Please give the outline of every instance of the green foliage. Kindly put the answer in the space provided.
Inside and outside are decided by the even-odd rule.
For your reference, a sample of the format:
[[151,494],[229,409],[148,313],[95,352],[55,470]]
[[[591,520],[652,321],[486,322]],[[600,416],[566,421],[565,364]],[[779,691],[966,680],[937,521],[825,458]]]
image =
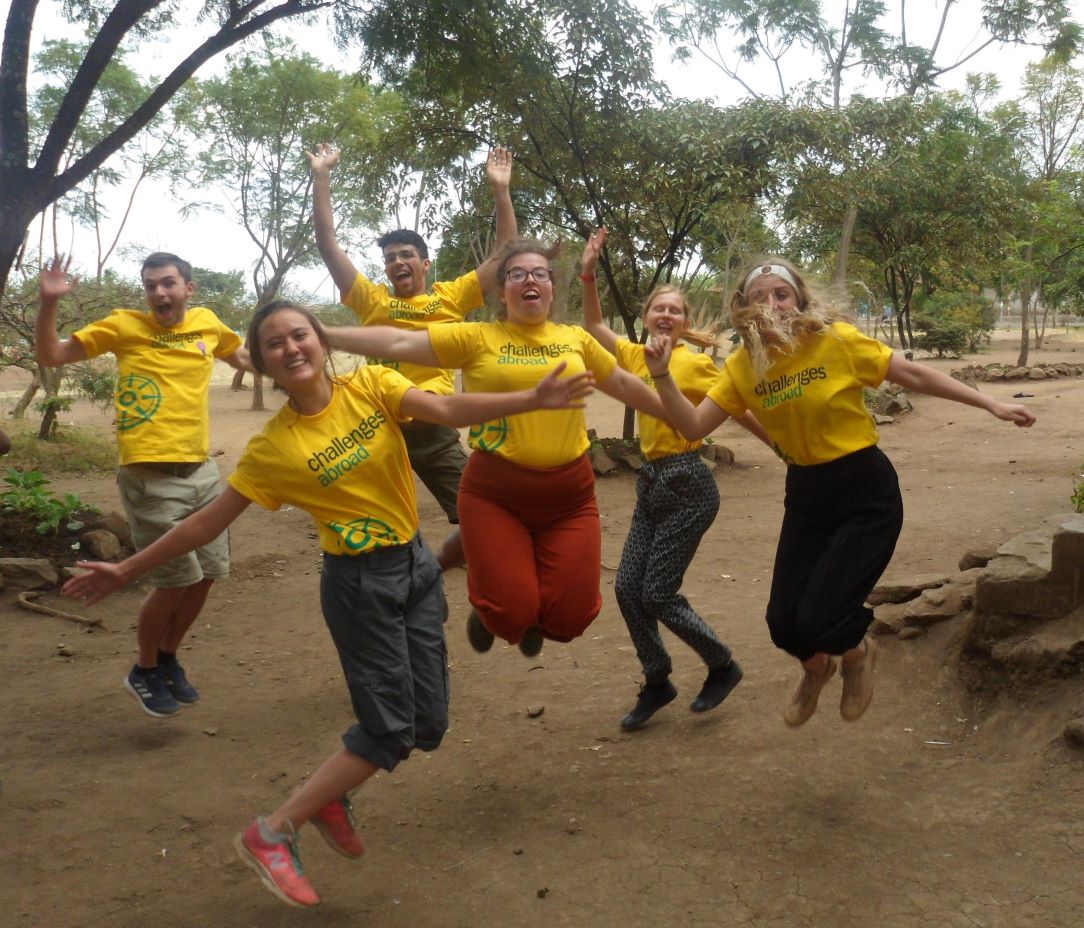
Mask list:
[[1084,513],[1084,465],[1081,465],[1081,473],[1078,473],[1074,482],[1073,492],[1070,498],[1076,512],[1080,513]]
[[933,295],[916,300],[914,322],[914,327],[923,333],[918,337],[916,348],[937,352],[938,356],[945,354],[957,355],[964,350],[973,353],[989,342],[996,322],[996,312],[992,302],[977,294],[965,292],[939,291]]
[[111,431],[67,426],[58,429],[51,441],[40,441],[37,437],[38,429],[25,422],[11,421],[3,426],[9,433],[13,448],[4,461],[23,470],[36,470],[51,474],[69,473],[74,474],[102,473],[114,470],[117,463],[116,444]]
[[8,469],[3,481],[9,488],[0,494],[0,511],[11,513],[28,513],[37,520],[36,531],[40,534],[57,534],[62,522],[68,531],[78,531],[84,524],[73,518],[76,513],[97,510],[86,505],[74,494],[65,494],[63,498],[58,498],[48,490],[49,482],[40,471],[22,471],[13,467]]

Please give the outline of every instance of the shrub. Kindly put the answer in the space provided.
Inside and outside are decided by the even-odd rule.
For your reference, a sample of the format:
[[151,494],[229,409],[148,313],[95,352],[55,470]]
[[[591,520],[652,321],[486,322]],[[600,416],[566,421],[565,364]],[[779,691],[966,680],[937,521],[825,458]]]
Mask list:
[[10,467],[3,481],[9,486],[0,496],[0,510],[9,513],[27,513],[38,520],[35,528],[38,533],[56,535],[62,522],[68,531],[78,531],[84,524],[74,518],[76,513],[96,510],[82,502],[77,495],[68,493],[61,500],[48,491],[49,482],[39,470],[26,472]]
[[1071,496],[1071,501],[1076,512],[1080,513],[1084,513],[1084,465],[1082,465],[1074,483],[1073,492]]
[[992,302],[977,294],[965,292],[942,291],[916,301],[914,312],[914,327],[923,333],[916,339],[917,347],[935,352],[940,356],[947,354],[959,354],[966,349],[970,353],[978,352],[983,344],[988,344],[996,321],[996,314]]

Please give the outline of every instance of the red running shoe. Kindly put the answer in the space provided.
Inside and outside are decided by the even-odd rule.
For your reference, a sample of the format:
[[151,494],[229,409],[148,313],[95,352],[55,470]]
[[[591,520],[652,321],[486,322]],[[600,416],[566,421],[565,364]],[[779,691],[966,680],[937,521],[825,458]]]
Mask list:
[[349,858],[360,858],[365,852],[364,842],[357,832],[351,803],[346,795],[327,804],[316,813],[311,820],[330,847],[338,853]]
[[294,835],[283,835],[281,842],[268,842],[261,836],[258,818],[242,832],[235,836],[234,845],[241,860],[258,874],[265,887],[284,902],[294,907],[308,907],[317,905],[320,900],[312,886],[304,876],[298,854],[297,839]]

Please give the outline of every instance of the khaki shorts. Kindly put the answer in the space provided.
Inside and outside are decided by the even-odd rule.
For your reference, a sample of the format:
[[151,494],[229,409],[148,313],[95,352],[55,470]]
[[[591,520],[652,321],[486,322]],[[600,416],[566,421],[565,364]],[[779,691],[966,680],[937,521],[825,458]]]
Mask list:
[[[182,477],[159,472],[137,464],[120,466],[117,477],[118,488],[137,549],[141,550],[155,541],[189,515],[205,506],[217,497],[221,489],[217,465],[207,460],[188,476]],[[147,575],[152,585],[162,588],[177,588],[190,586],[204,579],[222,579],[229,575],[229,555],[228,532],[224,532],[209,544],[151,570]]]
[[458,524],[457,498],[460,480],[468,458],[461,445],[458,431],[451,427],[415,421],[402,429],[410,463],[414,471],[445,512],[450,523]]

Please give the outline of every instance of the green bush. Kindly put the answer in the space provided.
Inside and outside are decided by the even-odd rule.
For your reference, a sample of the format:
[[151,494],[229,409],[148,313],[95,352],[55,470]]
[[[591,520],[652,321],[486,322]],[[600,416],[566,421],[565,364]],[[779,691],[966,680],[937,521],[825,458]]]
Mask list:
[[35,527],[38,533],[56,535],[62,522],[68,531],[78,531],[84,524],[74,518],[76,513],[96,510],[82,502],[77,495],[68,493],[61,500],[48,491],[49,482],[39,470],[26,472],[10,467],[3,481],[9,486],[0,496],[0,510],[9,513],[28,513],[38,521]]
[[1084,513],[1084,464],[1082,464],[1074,484],[1071,500],[1075,511],[1079,513]]
[[989,343],[996,321],[996,312],[991,301],[976,293],[944,291],[916,300],[913,319],[914,328],[920,333],[916,338],[916,346],[921,349],[936,352],[938,356],[958,355],[964,351],[975,353],[984,345]]

